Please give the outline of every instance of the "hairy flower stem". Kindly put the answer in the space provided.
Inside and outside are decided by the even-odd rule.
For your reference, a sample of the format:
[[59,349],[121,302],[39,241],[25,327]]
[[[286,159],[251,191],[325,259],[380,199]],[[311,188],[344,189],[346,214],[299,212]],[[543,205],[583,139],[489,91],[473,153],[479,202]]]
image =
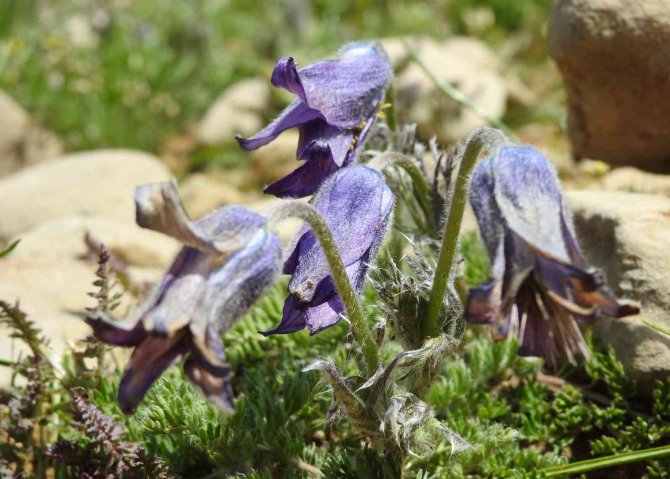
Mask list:
[[367,373],[371,376],[376,372],[379,366],[379,358],[378,347],[366,322],[355,291],[348,277],[336,243],[328,225],[315,208],[308,204],[295,200],[287,200],[275,205],[267,215],[272,223],[277,223],[286,218],[293,217],[298,218],[309,224],[318,239],[327,259],[335,285],[344,305],[355,338],[361,346],[366,366]]
[[451,202],[444,227],[443,238],[430,294],[427,312],[423,326],[423,337],[437,337],[440,333],[440,316],[455,256],[462,219],[467,199],[470,176],[473,169],[485,148],[489,150],[495,149],[508,140],[500,130],[488,127],[484,127],[475,131],[468,140],[461,159]]
[[419,203],[428,222],[432,223],[434,216],[432,213],[433,203],[433,199],[431,189],[424,175],[410,157],[396,152],[386,152],[372,159],[366,166],[382,171],[389,167],[396,166],[401,168],[407,172],[411,179]]
[[395,96],[393,87],[392,82],[387,89],[386,94],[386,105],[388,105],[384,117],[385,115],[386,122],[391,132],[395,134],[397,130],[397,118]]

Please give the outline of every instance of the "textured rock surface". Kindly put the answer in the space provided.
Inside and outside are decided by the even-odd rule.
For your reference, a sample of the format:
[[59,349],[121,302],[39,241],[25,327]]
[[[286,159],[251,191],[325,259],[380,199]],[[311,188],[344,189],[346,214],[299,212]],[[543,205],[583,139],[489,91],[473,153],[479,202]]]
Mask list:
[[670,372],[670,338],[646,326],[642,321],[647,321],[670,331],[670,283],[668,276],[670,265],[670,199],[658,196],[618,192],[599,192],[581,191],[567,193],[568,202],[573,210],[578,236],[585,253],[592,264],[602,269],[609,285],[618,296],[639,300],[642,304],[641,315],[619,319],[600,319],[595,329],[596,334],[606,343],[613,346],[631,377],[637,380],[641,387],[648,390],[655,380],[666,377]]
[[670,123],[667,118],[670,107],[670,3],[666,0],[556,0],[551,15],[549,33],[550,52],[562,72],[567,90],[569,113],[569,132],[575,156],[600,159],[615,164],[627,164],[654,171],[670,171]]
[[656,194],[670,197],[670,175],[664,175],[645,172],[632,167],[623,167],[615,169],[603,177],[600,181],[602,188],[609,191],[624,191],[637,193]]
[[76,261],[85,256],[88,251],[83,238],[87,232],[96,240],[102,242],[118,258],[131,266],[147,268],[165,268],[177,252],[180,245],[177,241],[165,235],[122,222],[99,217],[85,217],[71,216],[45,222],[21,234],[19,246],[11,253],[11,260]]
[[[86,293],[95,290],[91,284],[94,279],[95,266],[74,261],[28,260],[10,258],[0,260],[0,298],[11,303],[19,301],[21,309],[35,322],[49,341],[49,346],[59,357],[69,341],[75,341],[90,334],[90,328],[74,313],[89,305],[94,307],[95,303]],[[3,329],[0,332],[0,358],[12,360],[25,350],[23,344],[9,337],[7,330]],[[7,386],[10,378],[8,368],[0,368],[0,388]]]
[[[456,37],[443,42],[438,42],[428,39],[413,39],[410,43],[421,59],[440,80],[458,89],[482,110],[492,117],[501,118],[505,111],[507,96],[507,87],[505,81],[498,72],[498,62],[492,51],[484,44],[477,39]],[[405,121],[416,122],[419,133],[426,138],[436,135],[442,142],[449,142],[466,137],[472,130],[486,124],[482,119],[447,96],[438,89],[416,63],[411,63],[399,72],[394,85],[398,112],[405,112]],[[386,44],[390,50],[394,64],[401,65],[407,61],[397,44],[387,39]]]
[[209,108],[196,128],[195,135],[200,142],[207,144],[212,144],[228,140],[232,141],[237,133],[245,136],[249,136],[255,133],[263,127],[263,114],[268,104],[270,96],[268,82],[260,79],[248,79],[231,86],[222,93]]
[[8,174],[30,165],[55,158],[62,154],[62,146],[54,135],[40,128],[32,122],[28,114],[8,95],[0,90],[0,176]]
[[0,179],[0,204],[3,210],[12,213],[0,215],[0,242],[5,241],[45,221],[66,216],[101,216],[134,225],[134,190],[136,185],[169,179],[170,174],[163,164],[152,155],[128,150],[101,150],[67,155],[57,160],[32,167]]

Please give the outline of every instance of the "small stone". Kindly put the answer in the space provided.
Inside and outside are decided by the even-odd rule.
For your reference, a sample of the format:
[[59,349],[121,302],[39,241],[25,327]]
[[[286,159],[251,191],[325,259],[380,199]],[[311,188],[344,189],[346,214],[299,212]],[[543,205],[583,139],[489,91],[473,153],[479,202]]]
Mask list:
[[[473,38],[455,37],[441,43],[430,39],[413,40],[412,47],[423,62],[442,82],[449,84],[461,92],[480,109],[493,118],[500,119],[505,111],[507,96],[506,82],[498,72],[498,61],[492,51],[482,42]],[[486,125],[486,121],[443,93],[416,63],[410,63],[397,77],[394,86],[398,112],[407,118],[400,118],[408,122],[416,122],[419,134],[425,138],[436,136],[442,142],[446,143],[467,137],[473,129]]]
[[564,78],[567,93],[568,113],[568,131],[576,158],[595,158],[617,165],[630,165],[652,171],[670,171],[670,124],[667,120],[670,108],[670,4],[667,0],[556,0],[549,21],[549,49]]
[[0,134],[0,177],[16,171],[27,166],[58,157],[62,154],[63,148],[58,139],[51,133],[38,127],[32,121],[29,116],[12,98],[0,90],[0,117],[1,121]]
[[670,337],[656,331],[645,325],[644,321],[657,325],[666,330],[670,330],[670,283],[667,279],[670,263],[670,198],[658,196],[618,192],[575,191],[566,193],[566,197],[573,212],[577,236],[590,263],[602,269],[608,285],[618,297],[634,299],[641,302],[642,308],[640,315],[618,319],[603,318],[598,321],[594,330],[595,335],[606,344],[613,347],[631,379],[635,379],[642,391],[649,392],[656,380],[667,378],[670,373]]
[[34,166],[0,179],[0,203],[2,210],[11,213],[0,215],[0,242],[13,238],[45,221],[68,216],[100,216],[134,225],[134,190],[136,185],[167,180],[171,175],[164,165],[154,156],[145,153],[127,150],[100,150],[67,155],[55,161]]
[[212,144],[234,140],[235,135],[249,136],[254,134],[264,126],[263,114],[269,102],[270,92],[266,81],[259,79],[248,79],[231,86],[222,93],[209,108],[197,126],[195,133],[196,139],[205,144]]

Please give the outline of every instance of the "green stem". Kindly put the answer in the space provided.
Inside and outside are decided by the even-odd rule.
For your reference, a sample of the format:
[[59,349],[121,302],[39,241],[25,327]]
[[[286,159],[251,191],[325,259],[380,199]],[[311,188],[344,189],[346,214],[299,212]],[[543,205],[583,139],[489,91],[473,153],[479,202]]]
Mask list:
[[438,79],[435,75],[419,57],[416,52],[405,39],[404,45],[407,52],[410,57],[423,71],[428,77],[442,92],[491,125],[501,130],[512,139],[516,140],[516,137],[510,128],[500,120],[490,115],[483,110],[462,92],[449,84]]
[[395,98],[393,84],[391,83],[387,90],[386,95],[386,102],[389,106],[385,113],[386,122],[391,132],[395,134],[397,129],[397,116]]
[[554,477],[562,475],[586,473],[585,472],[628,464],[636,462],[646,461],[663,457],[670,456],[670,445],[636,451],[621,453],[609,456],[582,461],[574,463],[547,468],[542,470],[546,475],[546,477]]
[[458,174],[444,228],[442,243],[436,268],[423,330],[424,336],[434,337],[440,334],[440,316],[445,295],[457,246],[457,242],[466,203],[470,175],[480,156],[485,147],[492,149],[506,141],[505,135],[498,130],[486,126],[475,131],[469,138],[459,165]]
[[370,376],[376,372],[379,366],[379,358],[378,347],[366,322],[355,291],[348,277],[335,240],[327,224],[318,211],[308,204],[295,200],[286,200],[276,205],[268,215],[275,224],[288,217],[298,218],[308,223],[316,235],[325,253],[338,292],[344,305],[355,338],[360,344],[362,349],[367,371]]
[[369,162],[366,166],[382,171],[388,167],[397,166],[405,170],[411,178],[413,186],[416,192],[416,196],[423,211],[427,221],[432,225],[434,215],[432,214],[433,202],[432,191],[424,175],[410,157],[396,152],[386,152],[376,157]]

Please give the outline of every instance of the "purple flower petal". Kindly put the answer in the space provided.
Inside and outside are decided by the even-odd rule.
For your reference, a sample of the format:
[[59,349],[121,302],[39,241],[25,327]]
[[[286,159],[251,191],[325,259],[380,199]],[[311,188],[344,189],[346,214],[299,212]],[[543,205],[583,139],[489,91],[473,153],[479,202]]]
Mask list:
[[[306,163],[292,174],[268,187],[265,192],[281,197],[299,197],[311,195],[336,168],[349,165],[360,151],[366,136],[375,120],[377,108],[392,77],[391,65],[383,49],[372,43],[354,43],[343,48],[335,59],[320,61],[298,70],[292,58],[286,57],[278,60],[272,75],[273,85],[294,93],[298,98],[267,127],[249,139],[237,138],[243,148],[249,150],[261,147],[276,138],[283,130],[300,125],[300,137],[296,155]],[[330,158],[319,152],[307,151],[316,141],[326,143],[330,148]]]
[[195,340],[195,345],[184,364],[184,371],[192,383],[199,387],[205,397],[221,411],[228,414],[234,413],[234,397],[230,381],[232,374],[224,353],[220,338],[210,325],[206,333],[206,344],[200,344]]
[[303,101],[311,107],[321,112],[325,119],[330,125],[344,129],[352,129],[357,127],[373,113],[382,97],[384,90],[391,80],[392,71],[388,58],[382,49],[374,43],[353,43],[344,47],[335,59],[316,62],[301,69],[296,73],[287,69],[283,71],[284,78],[281,83],[289,83],[297,75],[301,81],[305,97]]
[[143,325],[140,321],[132,321],[126,322],[112,321],[104,315],[97,313],[93,315],[86,316],[86,322],[92,327],[94,336],[101,341],[112,345],[129,347],[138,345],[146,338],[146,331]]
[[326,142],[316,140],[305,149],[302,158],[306,161],[303,165],[285,177],[269,185],[264,191],[265,193],[272,194],[279,197],[292,197],[299,198],[312,195],[323,181],[340,167],[334,161],[330,146]]
[[575,240],[570,214],[563,199],[554,168],[537,150],[527,146],[506,146],[477,166],[471,183],[470,200],[493,265],[492,279],[485,284],[470,290],[465,314],[470,322],[495,322],[501,331],[520,337],[520,353],[544,356],[552,367],[557,367],[562,359],[573,361],[577,354],[589,354],[578,325],[601,314],[617,317],[637,313],[639,309],[636,304],[618,300],[606,289],[600,276],[589,267]]
[[272,330],[262,331],[261,332],[264,336],[268,336],[272,334],[289,334],[301,330],[305,328],[307,319],[306,315],[305,308],[301,306],[299,300],[291,295],[286,300],[283,307],[282,320],[278,326]]
[[118,398],[121,409],[125,413],[131,413],[143,398],[155,380],[182,354],[188,350],[188,343],[185,339],[184,333],[169,337],[147,336],[141,344],[134,351],[130,361],[126,367],[123,377],[119,386]]
[[87,318],[98,338],[111,344],[136,347],[122,379],[119,391],[119,401],[123,410],[129,413],[140,402],[152,384],[178,356],[186,356],[185,370],[190,380],[200,387],[207,398],[223,410],[232,409],[232,393],[229,383],[230,370],[226,364],[219,336],[244,314],[276,276],[281,268],[281,245],[276,235],[267,231],[266,218],[236,205],[217,210],[197,221],[190,220],[184,211],[174,183],[161,183],[137,188],[138,222],[143,226],[170,234],[186,243],[154,292],[137,310],[133,319],[117,324],[96,316]]
[[[372,261],[383,238],[393,205],[393,196],[380,173],[364,166],[354,165],[337,171],[329,177],[312,199],[312,203],[328,224],[334,237],[350,280],[355,289],[360,291],[368,268],[368,262]],[[330,274],[330,269],[322,249],[311,230],[306,226],[299,235],[284,265],[284,271],[292,276],[289,286],[290,294],[285,303],[282,322],[277,328],[264,334],[292,332],[307,326],[314,333],[333,325],[340,319],[342,305]]]
[[311,108],[303,102],[298,100],[289,105],[282,113],[265,128],[255,135],[247,139],[240,136],[235,137],[241,147],[247,151],[256,149],[269,143],[280,135],[285,130],[301,125],[318,118],[322,118],[322,114],[317,110]]
[[325,302],[309,308],[306,311],[307,320],[306,321],[308,329],[311,335],[315,334],[334,325],[339,321],[344,310],[344,306],[338,294]]

